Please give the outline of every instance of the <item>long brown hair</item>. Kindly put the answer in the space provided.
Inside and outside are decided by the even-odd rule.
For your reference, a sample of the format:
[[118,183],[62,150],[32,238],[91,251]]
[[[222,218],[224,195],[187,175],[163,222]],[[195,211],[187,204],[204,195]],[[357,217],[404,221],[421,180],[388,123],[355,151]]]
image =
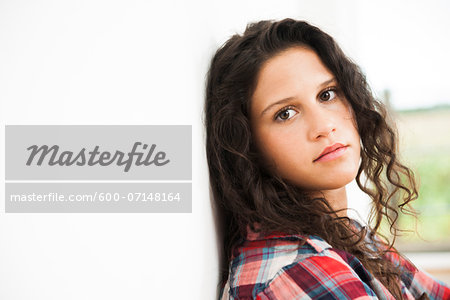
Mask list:
[[[365,229],[355,232],[349,225],[349,218],[338,217],[324,198],[311,198],[306,193],[265,168],[260,154],[253,143],[249,120],[249,105],[256,83],[258,73],[264,62],[282,51],[295,46],[305,46],[315,51],[325,65],[335,76],[339,86],[354,111],[361,142],[361,162],[356,179],[358,186],[373,199],[371,232],[378,232],[383,219],[388,220],[394,238],[397,231],[396,222],[399,210],[417,197],[417,193],[413,173],[398,161],[397,154],[397,138],[395,130],[386,120],[387,113],[383,104],[375,99],[360,68],[349,59],[330,36],[314,26],[302,21],[286,19],[280,21],[262,21],[248,25],[243,35],[234,35],[214,54],[207,77],[205,112],[206,138],[206,149],[214,207],[217,212],[218,226],[223,245],[220,283],[227,281],[229,260],[232,251],[245,237],[247,225],[259,223],[263,232],[279,231],[288,233],[320,236],[334,247],[355,255],[369,271],[382,282],[397,299],[403,298],[398,284],[399,272],[395,266],[383,257],[386,251],[397,251],[392,247],[395,237],[388,248],[375,250],[368,245]],[[374,236],[369,234],[370,239],[375,240]]]

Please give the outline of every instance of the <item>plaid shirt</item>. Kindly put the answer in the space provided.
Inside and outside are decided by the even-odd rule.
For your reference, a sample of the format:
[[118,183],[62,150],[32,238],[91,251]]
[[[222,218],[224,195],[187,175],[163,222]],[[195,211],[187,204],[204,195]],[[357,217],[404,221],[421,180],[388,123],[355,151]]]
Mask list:
[[[357,258],[347,252],[332,248],[326,241],[316,236],[309,236],[278,234],[263,236],[253,232],[248,228],[247,240],[233,251],[233,256],[230,266],[230,271],[228,280],[220,293],[220,299],[256,299],[260,300],[279,299],[395,299],[390,293],[372,274],[368,272]],[[424,292],[431,299],[450,299],[450,291],[449,287],[422,271],[418,270],[408,261],[393,253],[389,253],[385,258],[402,267],[401,288],[405,299],[419,299]],[[302,241],[307,241],[300,247]]]

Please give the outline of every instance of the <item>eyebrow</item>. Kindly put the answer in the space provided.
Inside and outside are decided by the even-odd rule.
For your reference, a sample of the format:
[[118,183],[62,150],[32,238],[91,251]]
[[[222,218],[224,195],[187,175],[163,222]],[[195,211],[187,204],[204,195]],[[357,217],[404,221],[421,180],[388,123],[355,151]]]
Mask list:
[[[284,98],[276,102],[271,104],[267,107],[261,112],[261,116],[265,114],[269,110],[273,107],[279,105],[283,104],[292,100],[293,99],[297,98],[293,96],[290,97]],[[321,89],[331,83],[336,81],[335,77],[334,77],[330,79],[326,81],[325,81],[318,86],[319,89]]]

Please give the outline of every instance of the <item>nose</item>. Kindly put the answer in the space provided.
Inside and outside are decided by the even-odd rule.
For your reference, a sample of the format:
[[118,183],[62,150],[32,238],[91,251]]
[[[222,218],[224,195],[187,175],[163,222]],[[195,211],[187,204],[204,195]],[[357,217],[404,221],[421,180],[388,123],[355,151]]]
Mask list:
[[319,107],[310,112],[310,117],[309,115],[308,121],[309,125],[308,138],[313,141],[323,138],[328,138],[336,132],[336,123],[335,119],[331,113],[325,109]]

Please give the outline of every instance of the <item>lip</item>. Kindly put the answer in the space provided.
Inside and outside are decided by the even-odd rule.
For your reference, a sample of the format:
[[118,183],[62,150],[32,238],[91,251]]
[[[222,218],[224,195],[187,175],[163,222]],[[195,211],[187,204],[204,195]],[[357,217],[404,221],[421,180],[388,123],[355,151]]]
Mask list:
[[343,155],[346,151],[348,147],[349,146],[344,145],[340,143],[337,143],[325,148],[322,152],[317,158],[313,160],[313,162],[324,161],[328,161],[333,160]]

